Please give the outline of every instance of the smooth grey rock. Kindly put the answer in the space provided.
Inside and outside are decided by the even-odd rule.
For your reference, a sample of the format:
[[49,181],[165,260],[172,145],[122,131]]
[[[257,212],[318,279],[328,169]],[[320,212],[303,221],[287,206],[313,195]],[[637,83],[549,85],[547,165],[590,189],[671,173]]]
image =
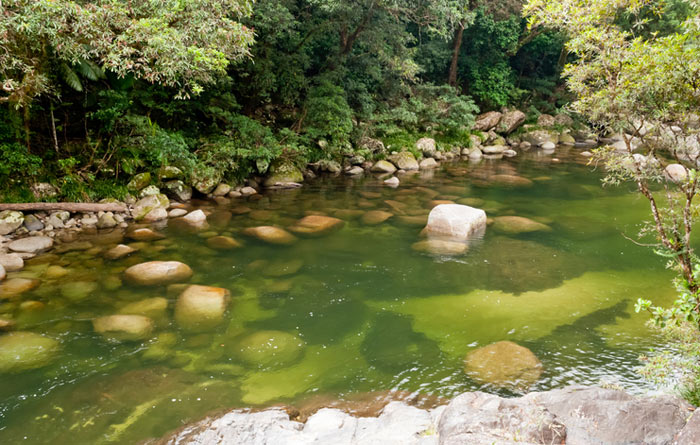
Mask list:
[[11,242],[8,246],[9,249],[15,252],[20,252],[36,254],[50,249],[53,245],[53,239],[46,236],[31,236],[33,237],[22,238]]
[[364,173],[364,169],[362,167],[358,166],[354,166],[345,171],[347,175],[355,176],[360,175]]
[[534,130],[523,134],[520,139],[524,142],[527,142],[536,147],[540,147],[544,144],[548,142],[555,144],[559,142],[559,135],[553,131],[543,130]]
[[484,154],[489,154],[487,155],[496,154],[502,154],[506,149],[507,151],[508,147],[504,145],[489,145],[491,146],[486,146],[481,148],[481,152]]
[[553,142],[549,141],[542,143],[541,148],[544,150],[550,151],[555,149],[556,147],[556,146]]
[[257,190],[255,188],[249,186],[241,188],[240,192],[242,196],[249,196],[257,194]]
[[700,412],[696,411],[689,420],[681,431],[677,436],[672,445],[695,445],[700,444]]
[[29,232],[35,231],[39,231],[44,229],[44,224],[35,216],[30,214],[30,215],[25,216],[24,221],[24,226]]
[[400,181],[397,177],[393,176],[392,177],[387,179],[383,181],[384,184],[390,187],[397,187],[400,185]]
[[187,210],[178,208],[176,208],[169,211],[168,216],[172,218],[183,216],[187,214],[188,213]]
[[0,281],[4,280],[6,277],[6,272],[4,267],[0,264]]
[[158,212],[154,212],[154,214],[147,218],[148,215],[155,210],[159,209],[164,211],[165,215],[164,217],[167,217],[167,211],[165,211],[169,205],[169,200],[165,195],[161,194],[147,196],[141,199],[135,204],[131,214],[136,221],[144,220],[149,221],[155,221],[154,217],[159,216]]
[[439,165],[438,164],[433,157],[429,157],[422,160],[419,165],[420,169],[428,169],[435,168]]
[[484,231],[486,226],[486,214],[483,210],[459,204],[440,204],[433,208],[430,213],[428,218],[428,222],[425,229],[428,236],[444,237],[459,240],[466,240]]
[[21,270],[24,266],[24,261],[21,256],[16,253],[11,253],[9,254],[0,254],[0,265],[2,265],[7,272],[12,272]]

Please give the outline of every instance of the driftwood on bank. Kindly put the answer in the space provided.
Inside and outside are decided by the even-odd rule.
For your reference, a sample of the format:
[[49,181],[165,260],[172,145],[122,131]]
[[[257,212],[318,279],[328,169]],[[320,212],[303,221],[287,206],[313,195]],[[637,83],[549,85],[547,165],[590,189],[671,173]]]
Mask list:
[[127,206],[122,203],[54,203],[36,202],[38,203],[0,203],[0,211],[6,210],[27,211],[56,211],[83,212],[101,212],[99,211],[123,212],[127,212]]

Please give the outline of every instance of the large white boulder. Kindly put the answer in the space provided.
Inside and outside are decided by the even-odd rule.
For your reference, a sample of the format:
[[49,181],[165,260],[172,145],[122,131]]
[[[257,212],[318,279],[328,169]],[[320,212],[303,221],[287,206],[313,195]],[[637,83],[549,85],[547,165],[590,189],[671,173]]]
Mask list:
[[459,204],[440,204],[433,208],[429,215],[425,231],[428,236],[433,236],[450,238],[458,240],[466,240],[481,233],[485,230],[487,219],[486,214],[483,210]]

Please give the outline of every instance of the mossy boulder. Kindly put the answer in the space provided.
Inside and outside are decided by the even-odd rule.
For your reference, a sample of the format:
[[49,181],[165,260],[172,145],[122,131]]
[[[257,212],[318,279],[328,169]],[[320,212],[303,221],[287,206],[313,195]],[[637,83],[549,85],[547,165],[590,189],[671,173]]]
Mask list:
[[161,319],[165,317],[167,312],[168,302],[166,298],[159,297],[145,299],[128,304],[122,307],[119,311],[120,314],[127,315],[142,315],[154,319]]
[[273,186],[277,184],[290,183],[290,182],[299,183],[303,182],[304,178],[302,172],[291,162],[286,161],[273,164],[270,169],[270,174],[264,182],[264,186]]
[[175,308],[175,319],[179,326],[185,330],[193,332],[204,332],[212,329],[218,326],[224,321],[225,313],[230,302],[230,293],[227,289],[216,287],[196,285],[190,285],[179,295]]
[[283,366],[292,363],[302,356],[304,349],[304,342],[297,336],[291,333],[287,332],[271,330],[265,330],[254,333],[242,339],[238,344],[235,352],[240,359],[249,364],[261,367],[270,367]]
[[542,372],[542,364],[529,349],[510,341],[500,341],[470,352],[465,359],[465,372],[480,383],[491,384],[500,387],[528,387],[538,380]]
[[127,189],[132,192],[138,192],[148,186],[151,182],[151,175],[148,171],[143,173],[140,173],[136,175],[131,179],[127,185]]
[[0,235],[5,235],[9,234],[13,232],[23,224],[24,220],[24,216],[21,212],[9,210],[4,211],[0,212]]
[[166,210],[169,206],[170,203],[166,195],[161,194],[156,194],[147,196],[139,200],[134,206],[132,213],[133,218],[138,221],[146,219],[149,213],[159,209]]
[[388,160],[392,162],[398,169],[407,170],[419,170],[419,165],[416,159],[412,153],[407,151],[403,151],[393,155],[389,156]]
[[372,167],[370,171],[377,173],[385,173],[389,174],[393,173],[398,169],[391,162],[384,160],[377,161]]
[[15,373],[43,367],[51,363],[57,356],[60,350],[60,344],[55,340],[35,333],[27,332],[13,332],[0,336],[0,373]]

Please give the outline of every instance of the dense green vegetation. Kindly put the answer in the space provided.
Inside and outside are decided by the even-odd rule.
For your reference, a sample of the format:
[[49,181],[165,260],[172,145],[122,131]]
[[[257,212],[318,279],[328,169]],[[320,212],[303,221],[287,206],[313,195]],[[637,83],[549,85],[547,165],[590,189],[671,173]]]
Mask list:
[[557,81],[561,63],[563,39],[559,33],[526,29],[519,2],[432,0],[418,2],[367,0],[350,4],[336,0],[228,0],[223,2],[204,0],[129,2],[114,0],[71,1],[63,0],[10,0],[2,3],[0,72],[3,86],[0,96],[0,180],[4,200],[32,200],[29,184],[46,180],[61,188],[59,199],[86,200],[125,195],[124,185],[132,174],[142,171],[156,172],[163,165],[176,165],[189,175],[237,180],[266,172],[272,160],[282,157],[300,163],[337,157],[360,148],[357,143],[364,135],[397,142],[431,134],[440,142],[466,145],[475,113],[505,106],[535,107],[541,112],[551,111],[565,104]]

